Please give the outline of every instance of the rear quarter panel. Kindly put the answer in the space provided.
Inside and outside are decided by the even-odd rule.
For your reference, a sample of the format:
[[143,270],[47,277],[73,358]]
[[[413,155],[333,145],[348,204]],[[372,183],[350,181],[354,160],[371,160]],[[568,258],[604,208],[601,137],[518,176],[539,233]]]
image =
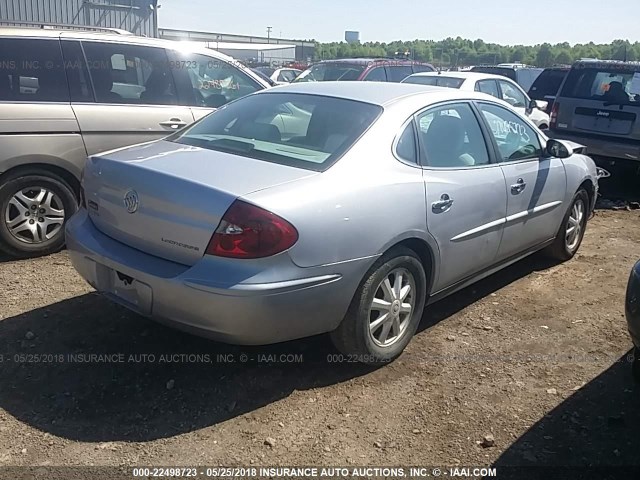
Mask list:
[[595,203],[595,197],[597,193],[598,183],[596,166],[593,160],[588,156],[579,154],[575,154],[563,161],[565,168],[567,180],[567,192],[566,205],[570,205],[571,200],[580,187],[585,181],[589,181],[594,188],[596,190],[588,193],[593,196],[591,201]]
[[298,229],[300,239],[290,251],[291,258],[298,266],[305,267],[334,264],[369,257],[373,260],[396,243],[406,238],[420,238],[435,245],[426,230],[425,188],[421,169],[401,162],[393,157],[391,145],[402,124],[411,113],[404,112],[397,115],[383,115],[348,153],[327,171],[319,175],[251,194],[245,198],[284,217]]

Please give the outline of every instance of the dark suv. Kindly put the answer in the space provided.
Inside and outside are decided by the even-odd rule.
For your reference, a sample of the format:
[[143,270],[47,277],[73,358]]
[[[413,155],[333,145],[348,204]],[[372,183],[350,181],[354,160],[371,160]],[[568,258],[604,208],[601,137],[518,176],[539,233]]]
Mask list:
[[381,59],[359,58],[357,59],[339,59],[319,62],[313,65],[298,76],[294,83],[314,81],[364,81],[399,82],[414,73],[435,71],[434,67],[430,64],[401,59]]
[[571,66],[553,66],[555,67],[547,68],[536,78],[528,92],[529,97],[535,100],[546,101],[548,105],[545,113],[550,113],[558,92],[562,83],[570,70]]
[[640,63],[634,62],[592,60],[583,60],[575,63],[566,78],[559,92],[551,112],[550,124],[551,134],[557,138],[570,140],[586,145],[590,156],[638,162],[640,157]]
[[470,70],[473,72],[483,73],[504,76],[518,83],[526,92],[530,89],[533,83],[543,70],[542,68],[532,67],[526,65],[514,64],[502,64],[500,65],[489,65],[475,66]]

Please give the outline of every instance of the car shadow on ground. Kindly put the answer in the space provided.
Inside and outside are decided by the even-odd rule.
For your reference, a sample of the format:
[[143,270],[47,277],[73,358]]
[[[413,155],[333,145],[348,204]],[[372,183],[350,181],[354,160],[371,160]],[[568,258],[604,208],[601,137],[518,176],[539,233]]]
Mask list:
[[[94,442],[115,441],[146,441],[173,436],[211,426],[285,398],[293,392],[336,384],[372,372],[375,368],[353,363],[337,363],[327,360],[336,354],[325,335],[267,347],[245,347],[224,345],[179,332],[142,318],[92,292],[0,321],[0,407],[21,421],[42,431],[73,440]],[[551,265],[539,256],[532,256],[430,307],[419,329],[423,331],[485,296],[534,271],[546,268]]]
[[632,472],[628,467],[640,467],[640,443],[637,438],[640,427],[640,387],[633,382],[630,371],[631,351],[612,366],[572,395],[546,415],[510,446],[494,464],[498,471],[498,477],[519,479],[538,478],[595,478],[596,473],[600,479],[610,478],[623,479],[639,478],[640,468],[634,468]]

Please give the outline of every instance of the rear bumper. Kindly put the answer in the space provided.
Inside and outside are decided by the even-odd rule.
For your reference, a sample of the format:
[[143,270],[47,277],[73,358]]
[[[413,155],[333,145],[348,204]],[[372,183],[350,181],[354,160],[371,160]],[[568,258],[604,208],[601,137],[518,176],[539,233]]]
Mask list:
[[627,288],[625,306],[625,311],[628,328],[632,341],[637,348],[640,348],[640,261],[635,264],[635,265],[631,272]]
[[[73,265],[82,277],[97,290],[113,300],[136,312],[180,329],[228,343],[252,345],[275,343],[324,333],[335,329],[343,318],[359,282],[373,259],[364,259],[316,268],[301,268],[294,265],[286,253],[248,266],[236,260],[233,270],[229,270],[229,260],[206,256],[192,268],[143,253],[105,235],[95,228],[84,208],[69,220],[66,227],[67,246]],[[255,281],[266,278],[270,281]]]
[[548,132],[551,137],[560,140],[569,140],[586,146],[587,150],[586,155],[593,156],[612,157],[627,160],[640,161],[640,144],[634,144],[619,142],[615,138],[607,139],[586,135],[574,135],[565,132],[561,129],[554,128]]

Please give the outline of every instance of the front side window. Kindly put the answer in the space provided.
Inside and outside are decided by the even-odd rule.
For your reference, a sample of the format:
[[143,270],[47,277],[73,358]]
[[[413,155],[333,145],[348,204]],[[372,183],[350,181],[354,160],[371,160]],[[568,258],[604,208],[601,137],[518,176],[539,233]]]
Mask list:
[[489,157],[487,147],[478,121],[470,106],[465,103],[447,105],[429,110],[418,116],[419,134],[422,147],[422,152],[426,160],[425,164],[432,167],[447,168],[454,168],[469,167],[489,164]]
[[82,42],[87,61],[97,103],[126,104],[173,105],[178,104],[175,86],[164,49],[144,46],[114,43],[88,42]]
[[325,170],[353,145],[360,136],[377,118],[382,111],[380,106],[344,99],[310,95],[273,92],[248,96],[218,110],[170,139],[175,142],[281,164],[317,171]]
[[475,90],[492,96],[496,98],[501,98],[498,90],[496,80],[481,80],[476,83]]
[[508,82],[504,81],[499,81],[500,87],[502,94],[502,99],[511,105],[516,108],[526,108],[526,99],[523,93],[516,87],[512,84]]
[[174,76],[180,84],[186,84],[185,93],[188,98],[182,99],[181,103],[194,106],[217,108],[239,98],[255,92],[263,88],[239,68],[225,61],[204,55],[178,52],[171,52],[171,58],[170,62]]
[[27,102],[69,102],[70,98],[64,67],[59,39],[0,39],[0,101]]
[[515,161],[517,160],[539,158],[542,154],[541,146],[537,132],[515,113],[503,107],[484,103],[480,103],[479,106],[497,144],[502,161]]

